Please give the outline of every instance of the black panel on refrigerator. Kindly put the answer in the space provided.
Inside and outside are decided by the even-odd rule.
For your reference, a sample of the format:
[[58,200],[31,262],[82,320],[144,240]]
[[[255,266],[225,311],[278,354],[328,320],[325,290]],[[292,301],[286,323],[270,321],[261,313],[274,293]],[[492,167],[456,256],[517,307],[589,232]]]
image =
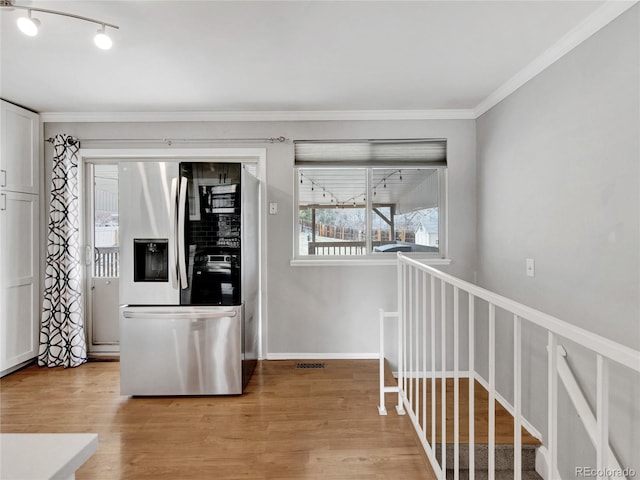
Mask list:
[[240,192],[241,164],[233,163],[212,163],[192,162],[180,164],[180,175],[188,179],[187,209],[188,213],[185,228],[186,258],[188,282],[189,288],[181,290],[181,305],[239,305],[241,297],[240,253],[241,243],[241,200]]

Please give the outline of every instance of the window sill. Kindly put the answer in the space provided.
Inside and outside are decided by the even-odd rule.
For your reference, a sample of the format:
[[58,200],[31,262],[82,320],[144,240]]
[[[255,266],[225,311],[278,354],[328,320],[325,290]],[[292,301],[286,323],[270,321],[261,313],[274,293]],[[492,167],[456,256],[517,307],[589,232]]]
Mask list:
[[[397,257],[394,255],[386,258],[380,258],[377,256],[372,256],[332,258],[323,257],[319,258],[300,258],[290,260],[290,266],[297,267],[320,266],[393,266],[397,265]],[[451,258],[442,258],[411,256],[410,258],[420,261],[428,265],[434,266],[451,264]]]

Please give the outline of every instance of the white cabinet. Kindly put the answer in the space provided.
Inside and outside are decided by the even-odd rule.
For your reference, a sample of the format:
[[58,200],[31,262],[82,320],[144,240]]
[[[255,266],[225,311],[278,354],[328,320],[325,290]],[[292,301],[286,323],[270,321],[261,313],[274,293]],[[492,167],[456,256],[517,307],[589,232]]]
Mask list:
[[40,203],[39,188],[39,120],[38,115],[3,101],[1,105],[0,200],[0,375],[37,356],[40,308],[39,289],[40,266],[39,245],[39,207]]
[[0,372],[29,360],[37,355],[38,346],[37,337],[39,314],[39,258],[38,254],[39,246],[38,232],[39,216],[39,196],[8,191],[2,193],[3,207],[0,217],[0,247],[2,263],[2,275],[1,332]]
[[39,134],[39,118],[37,114],[21,108],[2,100],[0,125],[2,138],[0,150],[0,188],[12,191],[34,194],[39,194],[39,147],[40,143]]

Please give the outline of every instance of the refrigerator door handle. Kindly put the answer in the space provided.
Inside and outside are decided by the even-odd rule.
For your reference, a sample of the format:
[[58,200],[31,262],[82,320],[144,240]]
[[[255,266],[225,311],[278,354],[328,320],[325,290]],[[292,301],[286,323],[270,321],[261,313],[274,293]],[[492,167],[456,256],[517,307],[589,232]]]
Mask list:
[[173,178],[171,184],[170,211],[170,241],[173,245],[173,251],[174,263],[170,267],[170,273],[172,286],[175,290],[179,288],[178,275],[178,243],[176,223],[177,223],[178,184],[178,178]]
[[186,266],[185,229],[185,222],[187,191],[187,177],[181,177],[179,192],[178,226],[178,262],[180,274],[180,283],[182,289],[188,289],[188,282]]
[[204,319],[227,318],[236,317],[237,313],[234,311],[210,312],[141,312],[123,311],[123,317],[129,319]]

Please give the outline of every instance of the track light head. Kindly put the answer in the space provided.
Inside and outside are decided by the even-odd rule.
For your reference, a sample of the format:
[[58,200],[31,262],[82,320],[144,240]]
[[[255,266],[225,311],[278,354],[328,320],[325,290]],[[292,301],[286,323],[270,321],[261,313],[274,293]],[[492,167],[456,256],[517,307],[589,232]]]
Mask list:
[[103,50],[108,50],[112,47],[113,43],[110,37],[106,33],[106,27],[103,25],[97,32],[94,38],[94,42],[97,47]]
[[37,19],[31,17],[31,10],[28,10],[26,17],[19,17],[17,21],[18,28],[27,36],[36,36],[38,33],[38,28],[41,22]]
[[111,39],[105,32],[107,26],[117,30],[118,26],[104,21],[79,15],[53,10],[40,8],[15,5],[13,0],[0,0],[0,11],[27,10],[27,16],[20,17],[17,21],[17,25],[22,32],[29,36],[34,36],[38,34],[38,29],[40,22],[38,19],[32,18],[32,12],[38,12],[42,14],[48,14],[62,16],[96,24],[101,26],[94,38],[94,42],[98,48],[105,50],[111,49],[113,43]]

